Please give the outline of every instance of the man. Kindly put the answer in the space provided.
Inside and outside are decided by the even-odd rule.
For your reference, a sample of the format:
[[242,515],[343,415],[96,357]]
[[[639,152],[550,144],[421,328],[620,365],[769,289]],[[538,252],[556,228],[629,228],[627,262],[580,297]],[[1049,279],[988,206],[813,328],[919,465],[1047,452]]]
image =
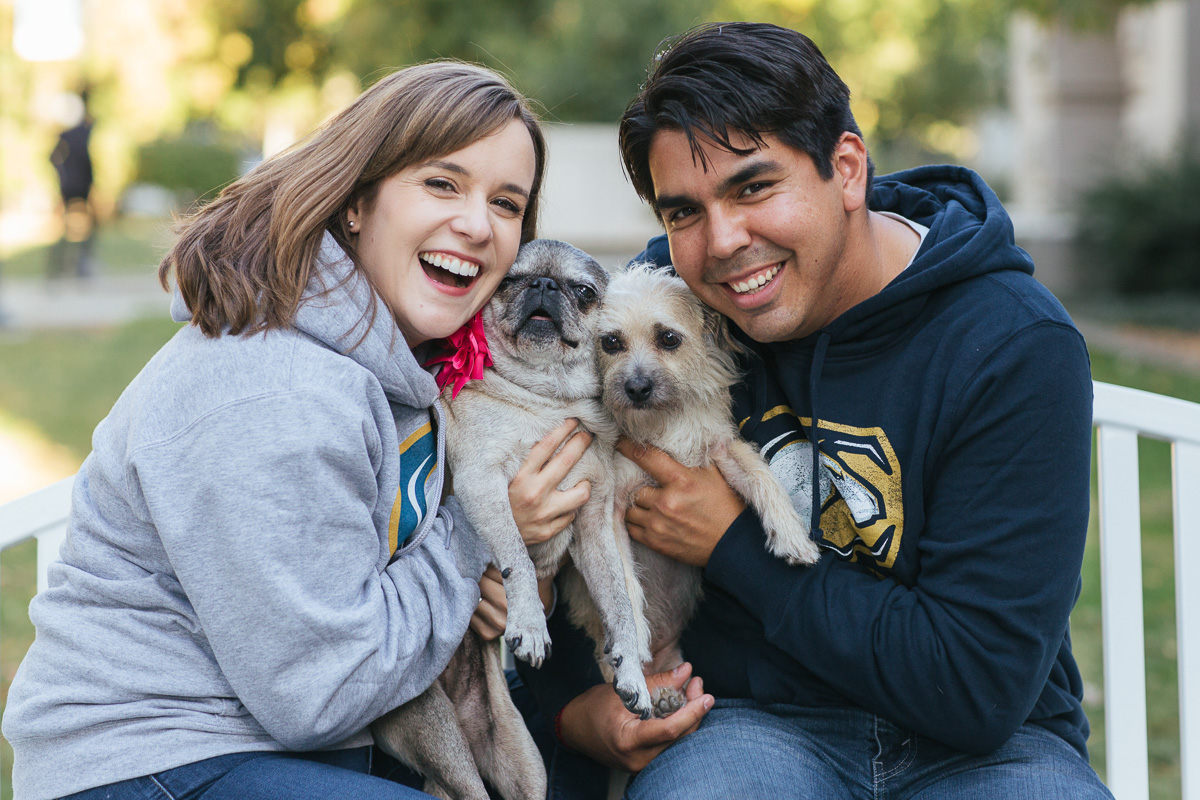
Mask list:
[[827,797],[1111,797],[1088,765],[1081,681],[1069,646],[1068,619],[1077,595],[1088,513],[1091,385],[1085,344],[1058,302],[1038,283],[997,198],[975,173],[959,167],[924,167],[873,180],[872,163],[850,111],[848,90],[807,37],[775,26],[741,23],[700,27],[663,52],[621,122],[621,153],[636,190],[654,209],[667,231],[642,256],[675,269],[701,299],[725,315],[752,353],[735,394],[735,417],[810,518],[824,555],[815,567],[792,567],[766,553],[761,526],[715,469],[685,469],[660,452],[624,448],[661,486],[641,491],[627,518],[633,538],[675,559],[704,567],[706,596],[682,643],[691,664],[651,682],[680,684],[694,671],[688,706],[665,720],[635,720],[609,688],[580,680],[588,650],[554,614],[554,658],[531,682],[562,744],[602,763],[638,773],[628,789],[632,798]]

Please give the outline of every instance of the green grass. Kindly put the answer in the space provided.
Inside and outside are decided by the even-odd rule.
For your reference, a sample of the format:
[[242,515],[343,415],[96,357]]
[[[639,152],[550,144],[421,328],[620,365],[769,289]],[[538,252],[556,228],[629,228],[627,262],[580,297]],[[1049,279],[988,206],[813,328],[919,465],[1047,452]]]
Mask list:
[[[0,415],[15,417],[37,429],[46,439],[66,445],[80,460],[89,452],[92,427],[106,414],[126,384],[179,325],[158,319],[135,322],[112,330],[37,334],[19,339],[0,337]],[[1180,796],[1175,644],[1169,450],[1163,442],[1143,441],[1140,446],[1143,523],[1143,555],[1152,798],[1162,800]],[[1099,772],[1104,775],[1104,753],[1100,617],[1099,557],[1094,522],[1085,556],[1083,592],[1072,619],[1073,644],[1089,691],[1085,704],[1093,724],[1092,759]],[[4,694],[33,633],[25,612],[34,588],[35,553],[31,544],[8,550],[0,560],[3,573],[0,607],[0,677]],[[1102,353],[1092,353],[1094,378],[1200,402],[1200,379],[1142,365]],[[11,752],[4,743],[0,765],[4,775],[4,800],[10,797]]]
[[33,335],[0,337],[0,411],[31,423],[48,440],[64,444],[81,460],[91,450],[91,434],[96,425],[107,413],[125,387],[149,359],[181,325],[166,319],[147,318],[114,329],[38,333]]
[[[126,274],[153,273],[173,241],[169,220],[126,217],[114,219],[100,224],[97,229],[94,256],[99,274]],[[46,278],[53,243],[41,243],[1,254],[0,278]],[[68,245],[68,278],[73,267],[77,245]]]
[[[1167,443],[1143,438],[1139,444],[1139,471],[1141,498],[1144,612],[1151,798],[1158,800],[1181,796],[1175,617],[1170,448]],[[1093,497],[1093,512],[1083,570],[1083,591],[1072,618],[1073,645],[1088,690],[1084,705],[1094,729],[1089,745],[1093,763],[1103,778],[1105,767],[1104,711],[1102,702],[1101,615],[1096,505]],[[1200,402],[1200,378],[1144,365],[1108,354],[1092,353],[1093,377],[1099,380]]]

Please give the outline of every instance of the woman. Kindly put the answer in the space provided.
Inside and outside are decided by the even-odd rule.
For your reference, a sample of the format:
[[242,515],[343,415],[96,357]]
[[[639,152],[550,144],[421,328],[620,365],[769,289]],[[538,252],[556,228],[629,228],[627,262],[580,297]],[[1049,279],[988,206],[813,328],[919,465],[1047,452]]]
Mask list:
[[[420,365],[481,309],[511,265],[521,242],[533,238],[546,149],[538,124],[522,98],[500,77],[478,66],[438,61],[402,70],[381,81],[305,142],[254,170],[189,220],[159,273],[176,272],[175,318],[191,321],[146,365],[95,432],[94,447],[75,483],[68,537],[43,593],[29,607],[39,633],[12,686],[3,731],[15,749],[15,795],[30,800],[59,797],[404,797],[425,795],[370,776],[370,721],[426,689],[448,661],[478,603],[486,553],[452,497],[443,502],[443,420],[435,378]],[[536,539],[566,525],[553,491],[522,509],[521,529]]]

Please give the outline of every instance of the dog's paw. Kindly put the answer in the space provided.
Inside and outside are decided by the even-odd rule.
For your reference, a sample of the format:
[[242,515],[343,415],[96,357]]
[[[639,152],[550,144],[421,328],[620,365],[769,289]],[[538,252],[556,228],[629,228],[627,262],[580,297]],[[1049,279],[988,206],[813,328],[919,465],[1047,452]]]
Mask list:
[[789,564],[795,566],[805,566],[815,564],[820,558],[820,547],[809,538],[784,540],[776,536],[770,551],[776,556],[784,559]]
[[762,517],[767,536],[767,547],[771,554],[787,561],[791,566],[816,564],[820,556],[820,548],[809,536],[808,525],[795,514],[781,515],[774,514]]
[[687,704],[686,694],[682,691],[669,686],[662,686],[651,691],[651,701],[653,716],[657,718],[666,718]]
[[510,612],[504,636],[505,642],[513,656],[522,660],[539,669],[551,653],[551,640],[543,617],[539,615],[528,624],[521,624]]
[[651,695],[639,665],[626,661],[614,666],[613,687],[627,709],[644,721],[652,716]]

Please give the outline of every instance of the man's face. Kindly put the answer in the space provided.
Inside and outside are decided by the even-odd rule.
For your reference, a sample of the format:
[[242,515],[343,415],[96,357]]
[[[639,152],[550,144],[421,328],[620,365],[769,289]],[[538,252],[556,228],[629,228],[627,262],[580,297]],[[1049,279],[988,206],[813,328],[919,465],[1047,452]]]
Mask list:
[[[836,154],[834,177],[825,181],[809,156],[766,134],[763,146],[744,156],[702,142],[708,166],[694,158],[684,132],[666,129],[655,134],[648,154],[658,210],[665,224],[674,268],[701,300],[729,318],[757,342],[798,339],[819,329],[862,298],[854,297],[852,269],[847,264],[851,212],[860,205]],[[754,147],[751,140],[738,134],[730,138],[738,148]]]

